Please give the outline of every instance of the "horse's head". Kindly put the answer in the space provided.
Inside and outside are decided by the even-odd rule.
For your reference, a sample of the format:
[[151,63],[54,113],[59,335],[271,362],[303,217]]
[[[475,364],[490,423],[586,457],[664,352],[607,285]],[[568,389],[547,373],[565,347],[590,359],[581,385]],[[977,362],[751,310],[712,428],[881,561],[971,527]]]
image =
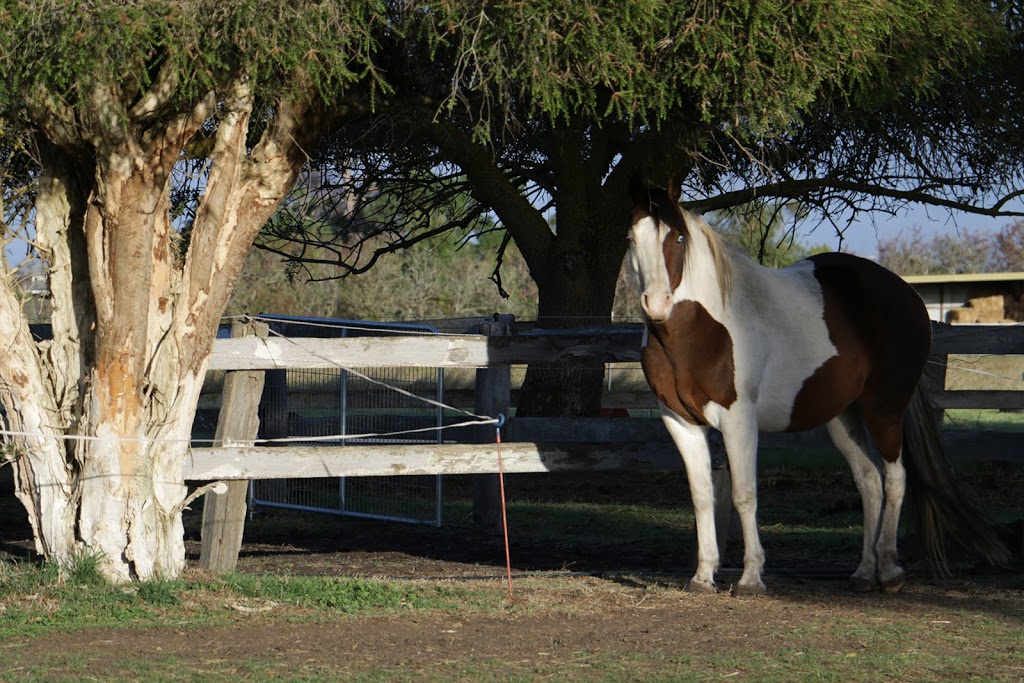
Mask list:
[[631,266],[639,278],[642,291],[640,301],[645,316],[653,323],[662,323],[669,319],[673,306],[673,292],[680,286],[686,255],[686,244],[689,232],[684,213],[678,205],[680,187],[675,183],[670,183],[670,189],[648,188],[634,181],[633,192],[634,205],[628,237]]

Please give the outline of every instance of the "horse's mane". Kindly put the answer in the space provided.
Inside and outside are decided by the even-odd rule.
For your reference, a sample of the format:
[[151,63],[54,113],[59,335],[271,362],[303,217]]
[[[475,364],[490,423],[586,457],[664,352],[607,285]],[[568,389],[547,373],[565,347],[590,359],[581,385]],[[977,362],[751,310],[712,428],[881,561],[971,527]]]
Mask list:
[[[734,272],[733,263],[737,248],[712,229],[702,217],[680,208],[683,219],[683,228],[687,237],[688,247],[692,240],[691,229],[697,229],[707,242],[716,273],[723,300],[727,301],[733,290],[734,282]],[[684,258],[689,261],[691,250],[687,247]]]

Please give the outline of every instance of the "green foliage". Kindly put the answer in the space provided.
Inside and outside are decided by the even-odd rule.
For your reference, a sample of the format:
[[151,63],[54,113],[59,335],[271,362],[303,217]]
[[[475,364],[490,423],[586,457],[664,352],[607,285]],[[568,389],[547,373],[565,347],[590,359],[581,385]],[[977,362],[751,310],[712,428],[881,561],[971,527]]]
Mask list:
[[139,598],[148,605],[156,607],[173,607],[181,604],[181,594],[185,587],[180,581],[159,578],[139,583],[136,586]]
[[246,71],[268,95],[309,83],[330,103],[349,85],[359,82],[362,94],[374,97],[391,91],[383,73],[401,51],[440,70],[433,91],[452,108],[464,103],[485,119],[518,105],[554,120],[615,118],[655,126],[679,110],[707,121],[728,121],[750,130],[784,131],[824,91],[869,101],[932,91],[940,79],[964,66],[1003,31],[988,3],[947,0],[897,0],[869,2],[731,0],[727,2],[555,0],[481,5],[473,0],[444,0],[401,6],[375,0],[300,2],[289,0],[158,0],[120,1],[8,0],[0,6],[0,101],[13,105],[40,86],[73,106],[85,102],[90,85],[116,83],[131,102],[167,67],[178,74],[178,97],[187,101],[206,92],[229,73]]
[[[169,618],[174,625],[216,622],[226,616],[224,606],[238,605],[236,614],[246,614],[245,601],[256,600],[262,606],[278,604],[307,609],[347,613],[389,610],[417,610],[444,609],[459,605],[468,607],[493,600],[493,596],[444,586],[313,576],[284,577],[235,574],[209,581],[191,581],[160,579],[127,586],[113,585],[105,581],[65,575],[53,566],[0,563],[0,637],[6,638],[94,627],[129,627],[135,624],[156,623]],[[203,605],[216,605],[214,612]]]
[[68,582],[74,585],[85,586],[106,586],[108,582],[101,570],[101,556],[95,552],[80,552],[64,570]]
[[837,3],[830,0],[808,0],[803,2],[739,0],[709,3],[649,0],[609,3],[596,0],[551,0],[529,3],[502,3],[482,9],[476,2],[454,0],[445,4],[457,28],[453,29],[455,73],[463,87],[481,98],[480,112],[489,107],[500,110],[522,97],[531,109],[556,119],[599,120],[608,116],[654,126],[676,112],[689,112],[705,121],[724,121],[748,130],[783,132],[823,93],[834,93],[845,99],[871,102],[933,91],[939,79],[963,67],[979,54],[984,43],[1002,33],[987,3],[919,0]]
[[998,270],[1017,272],[1024,271],[1024,220],[1019,219],[1000,228],[994,236],[994,253]]
[[39,567],[26,563],[1,563],[0,568],[0,595],[7,595],[21,593],[31,594],[43,586],[57,584],[60,580],[60,569],[53,564],[49,564]]
[[46,563],[38,567],[28,564],[0,564],[0,595],[21,592],[33,592],[47,586],[58,586],[103,588],[111,586],[99,569],[100,558],[96,553],[80,552],[72,561],[63,566],[53,563]]
[[376,44],[372,34],[383,23],[383,5],[373,0],[347,0],[343,2],[293,2],[289,0],[180,1],[150,0],[129,3],[113,0],[89,2],[56,0],[9,0],[0,5],[0,70],[5,74],[0,86],[0,104],[18,103],[23,96],[41,88],[72,106],[94,106],[87,99],[92,86],[115,84],[126,102],[132,102],[152,84],[161,68],[177,74],[177,98],[185,103],[202,95],[231,73],[246,72],[260,87],[281,93],[309,83],[326,97],[333,98],[340,88],[361,78],[371,87],[384,87],[371,63]]

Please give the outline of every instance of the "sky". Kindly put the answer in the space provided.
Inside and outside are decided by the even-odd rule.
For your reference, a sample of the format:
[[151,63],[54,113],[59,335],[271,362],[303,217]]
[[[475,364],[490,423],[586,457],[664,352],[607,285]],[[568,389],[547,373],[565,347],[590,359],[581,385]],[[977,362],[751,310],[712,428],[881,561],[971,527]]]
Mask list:
[[[972,232],[994,232],[1015,220],[1009,217],[996,218],[959,212],[952,215],[947,210],[934,207],[914,206],[894,217],[884,213],[864,214],[847,229],[842,250],[869,258],[877,258],[879,239],[890,239],[916,226],[921,226],[925,237],[941,234],[956,234],[958,230],[966,229]],[[819,225],[811,231],[811,225],[798,231],[798,239],[808,245],[813,246],[824,244],[833,249],[838,249],[839,243],[831,225]],[[1018,208],[1024,211],[1024,204],[1018,201]]]

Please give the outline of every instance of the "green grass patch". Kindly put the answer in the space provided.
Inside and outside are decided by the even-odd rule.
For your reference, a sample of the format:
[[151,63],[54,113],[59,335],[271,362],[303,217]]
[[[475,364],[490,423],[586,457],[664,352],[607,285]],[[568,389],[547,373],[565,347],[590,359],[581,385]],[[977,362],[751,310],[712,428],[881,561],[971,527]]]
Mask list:
[[1010,411],[1005,411],[994,409],[950,409],[945,411],[944,427],[948,429],[973,429],[997,431],[1019,432],[1024,431],[1024,412]]
[[238,573],[224,577],[224,587],[240,596],[278,602],[303,607],[331,610],[349,614],[372,611],[409,609],[414,610],[444,609],[457,605],[463,606],[481,602],[479,593],[474,596],[468,591],[447,586],[370,580],[365,579],[313,576],[263,576]]
[[302,608],[310,619],[320,614],[349,614],[406,610],[427,610],[482,605],[493,601],[490,593],[442,585],[378,581],[356,578],[235,574],[211,580],[165,579],[122,585],[113,585],[90,574],[85,581],[75,572],[62,572],[53,567],[28,564],[0,565],[0,639],[34,637],[57,631],[73,631],[92,627],[183,626],[213,625],[228,622],[233,614],[259,611],[265,606],[287,605]]

